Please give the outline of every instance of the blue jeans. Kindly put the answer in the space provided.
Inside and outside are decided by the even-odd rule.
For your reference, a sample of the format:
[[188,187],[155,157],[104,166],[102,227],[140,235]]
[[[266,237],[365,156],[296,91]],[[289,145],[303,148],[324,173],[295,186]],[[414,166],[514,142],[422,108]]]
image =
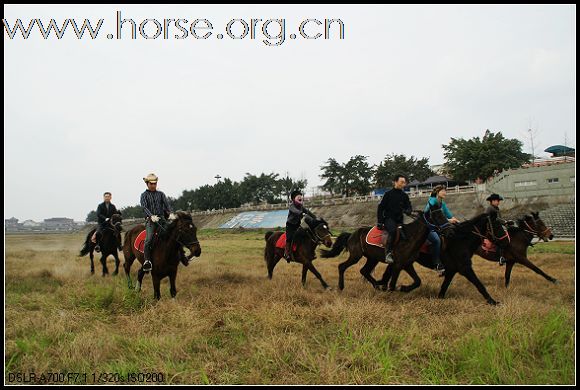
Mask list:
[[428,235],[427,237],[428,241],[432,243],[432,252],[433,260],[436,264],[440,262],[440,258],[441,242],[439,235],[434,231],[431,231]]

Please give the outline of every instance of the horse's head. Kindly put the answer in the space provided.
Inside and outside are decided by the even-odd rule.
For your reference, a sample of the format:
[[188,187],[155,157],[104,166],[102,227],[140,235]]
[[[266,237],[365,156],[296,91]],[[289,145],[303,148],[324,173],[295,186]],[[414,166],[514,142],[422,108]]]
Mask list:
[[113,227],[116,231],[121,232],[122,230],[122,216],[119,214],[113,214],[110,219],[110,222]]
[[443,237],[452,238],[455,233],[455,226],[449,222],[444,213],[442,208],[437,206],[431,206],[429,214],[425,214],[425,217],[428,223],[437,227]]
[[546,243],[554,238],[551,228],[547,227],[544,223],[539,216],[539,212],[532,212],[531,215],[526,215],[523,220],[524,224],[524,228],[529,231],[536,235]]
[[182,211],[178,211],[174,214],[178,217],[170,223],[169,228],[175,231],[176,237],[175,235],[176,240],[189,250],[190,254],[186,257],[189,261],[192,257],[199,257],[201,254],[201,247],[197,238],[197,228],[193,222],[191,215],[189,213]]
[[316,217],[318,218],[314,218],[307,217],[305,220],[317,241],[323,243],[326,247],[330,248],[332,245],[331,233],[327,222],[322,218]]

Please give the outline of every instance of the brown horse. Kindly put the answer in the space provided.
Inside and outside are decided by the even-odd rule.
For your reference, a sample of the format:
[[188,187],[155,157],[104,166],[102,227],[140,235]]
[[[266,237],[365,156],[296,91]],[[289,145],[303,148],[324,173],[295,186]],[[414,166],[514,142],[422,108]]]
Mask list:
[[[121,223],[122,219],[121,214],[113,214],[108,222],[102,231],[102,237],[100,241],[101,255],[100,261],[103,267],[102,276],[104,276],[109,273],[106,264],[106,260],[109,255],[112,255],[115,259],[115,264],[116,266],[113,275],[117,275],[118,273],[120,262],[117,249],[122,245],[121,233],[122,229]],[[91,265],[91,274],[94,274],[94,256],[93,254],[96,244],[91,241],[91,239],[97,228],[93,228],[87,235],[84,243],[79,255],[81,257],[89,254]]]
[[[525,215],[523,219],[519,219],[517,223],[517,227],[509,227],[508,230],[511,240],[509,245],[503,251],[503,255],[507,261],[505,272],[505,288],[509,286],[511,274],[513,267],[516,263],[522,264],[553,283],[557,283],[558,281],[544,272],[530,261],[527,256],[527,251],[528,247],[533,245],[531,242],[536,235],[540,239],[546,242],[554,237],[550,228],[548,228],[540,218],[538,213],[532,212],[532,215]],[[498,252],[487,252],[480,247],[475,253],[486,260],[497,262],[499,256]]]
[[[181,251],[183,246],[190,251],[187,261],[193,257],[199,257],[201,253],[201,249],[197,236],[197,229],[193,222],[191,215],[182,211],[176,211],[177,218],[166,226],[165,231],[160,231],[154,244],[151,254],[153,267],[151,273],[154,290],[154,297],[159,300],[160,298],[160,283],[162,279],[168,276],[170,279],[170,295],[175,298],[177,292],[175,284],[178,265],[181,259]],[[126,233],[123,249],[125,260],[124,267],[127,278],[129,288],[131,288],[130,268],[136,258],[141,264],[138,274],[138,279],[135,290],[140,291],[143,277],[145,273],[142,266],[144,261],[144,254],[135,248],[134,243],[138,235],[145,229],[145,225],[138,225]]]
[[[331,234],[327,222],[320,218],[312,219],[307,218],[304,220],[308,223],[308,228],[299,227],[294,236],[293,241],[297,246],[296,250],[293,254],[293,261],[303,264],[302,273],[302,285],[305,286],[307,273],[309,270],[319,279],[324,289],[329,287],[311,262],[316,258],[315,251],[316,247],[322,242],[327,248],[332,246]],[[274,232],[268,231],[265,236],[266,244],[264,255],[268,272],[268,278],[272,279],[273,270],[284,254],[284,248],[276,248],[276,242],[284,232]]]
[[[329,258],[336,257],[346,249],[349,253],[349,258],[338,266],[339,274],[339,289],[344,290],[344,273],[351,266],[357,263],[364,255],[367,260],[360,272],[377,290],[384,284],[375,279],[371,274],[379,262],[385,263],[385,252],[384,248],[368,244],[365,238],[372,227],[362,227],[351,233],[343,233],[338,237],[330,251],[321,251],[321,258]],[[430,228],[441,228],[445,235],[452,232],[451,226],[439,208],[431,210],[432,223],[422,211],[415,212],[417,218],[412,222],[403,226],[408,240],[402,240],[394,247],[393,254],[395,261],[392,270],[397,270],[397,277],[402,269],[407,269],[407,263],[416,258],[421,246],[426,240]],[[415,272],[411,267],[409,272]]]

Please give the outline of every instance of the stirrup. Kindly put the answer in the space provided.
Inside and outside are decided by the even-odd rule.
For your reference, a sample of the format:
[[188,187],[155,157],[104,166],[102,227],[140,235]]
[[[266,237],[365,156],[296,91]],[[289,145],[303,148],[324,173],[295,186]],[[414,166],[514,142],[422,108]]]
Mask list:
[[507,260],[504,258],[506,257],[500,256],[499,261],[499,265],[502,266],[506,264]]
[[392,251],[388,251],[385,256],[385,263],[389,264],[393,264],[394,262],[394,257],[393,259]]
[[148,272],[152,270],[152,264],[150,260],[145,260],[143,264],[143,270],[144,272]]
[[444,276],[445,270],[445,268],[443,264],[441,263],[437,263],[435,267],[435,271],[437,272],[439,276]]
[[101,250],[99,244],[96,244],[95,249],[94,247],[95,252],[100,253]]

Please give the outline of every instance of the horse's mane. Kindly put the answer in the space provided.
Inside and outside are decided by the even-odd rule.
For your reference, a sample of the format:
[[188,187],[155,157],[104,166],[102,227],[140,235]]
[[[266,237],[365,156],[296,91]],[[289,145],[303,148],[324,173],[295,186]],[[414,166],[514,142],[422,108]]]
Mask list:
[[455,230],[456,234],[461,233],[466,234],[471,232],[474,226],[480,223],[482,219],[487,217],[490,215],[486,213],[483,213],[473,218],[466,221],[460,223],[456,225],[456,229]]

